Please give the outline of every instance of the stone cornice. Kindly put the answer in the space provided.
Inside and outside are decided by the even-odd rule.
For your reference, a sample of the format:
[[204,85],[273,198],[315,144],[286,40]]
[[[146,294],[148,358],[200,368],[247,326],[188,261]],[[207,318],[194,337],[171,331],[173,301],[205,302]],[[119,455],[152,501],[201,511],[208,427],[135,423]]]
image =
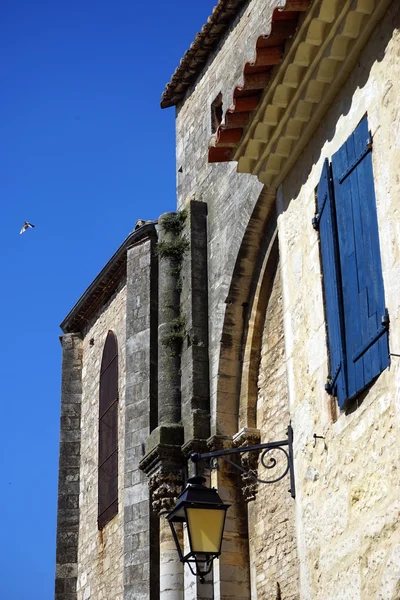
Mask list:
[[376,24],[383,16],[391,0],[316,0],[311,5],[295,36],[286,50],[283,61],[276,67],[269,83],[255,111],[235,150],[230,149],[229,157],[222,160],[238,160],[238,172],[255,174],[262,183],[275,189],[279,186],[297,159],[354,66],[362,49]]

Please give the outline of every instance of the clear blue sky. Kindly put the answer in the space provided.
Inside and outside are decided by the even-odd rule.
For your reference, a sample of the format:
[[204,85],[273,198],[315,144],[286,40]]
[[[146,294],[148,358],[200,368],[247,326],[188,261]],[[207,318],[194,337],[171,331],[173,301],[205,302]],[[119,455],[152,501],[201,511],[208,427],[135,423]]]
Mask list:
[[[0,540],[0,600],[52,600],[54,579],[61,352],[58,325],[95,276],[132,229],[137,218],[152,219],[175,207],[175,154],[174,109],[159,109],[160,95],[186,49],[210,13],[217,0],[146,0],[2,0],[0,7],[0,126],[1,270],[2,288],[0,312],[2,318],[1,371],[1,454],[0,501],[2,520]],[[20,227],[26,219],[37,227],[19,236]]]

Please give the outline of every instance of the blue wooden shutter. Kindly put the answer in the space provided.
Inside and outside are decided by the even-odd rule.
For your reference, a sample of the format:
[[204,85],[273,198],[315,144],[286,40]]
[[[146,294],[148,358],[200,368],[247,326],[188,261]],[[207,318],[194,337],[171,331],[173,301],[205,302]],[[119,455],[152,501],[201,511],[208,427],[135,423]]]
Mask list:
[[332,158],[332,166],[342,283],[343,308],[348,396],[350,398],[359,392],[389,365],[388,335],[388,320],[385,314],[384,290],[383,283],[371,153],[371,143],[366,116],[346,142]]
[[330,364],[329,382],[326,387],[327,391],[337,397],[339,405],[342,407],[347,396],[344,349],[343,342],[343,321],[341,297],[340,272],[337,242],[336,222],[329,164],[327,159],[324,164],[321,178],[317,190],[318,227],[320,234],[320,241],[323,275],[323,280]]

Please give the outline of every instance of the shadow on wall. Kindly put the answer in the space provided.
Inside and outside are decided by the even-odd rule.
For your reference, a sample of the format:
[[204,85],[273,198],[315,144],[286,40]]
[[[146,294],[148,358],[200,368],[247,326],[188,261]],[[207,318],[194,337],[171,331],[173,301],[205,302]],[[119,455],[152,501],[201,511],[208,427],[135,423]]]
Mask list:
[[[336,98],[333,104],[328,110],[328,114],[316,130],[301,155],[284,181],[285,199],[283,209],[286,210],[291,201],[297,198],[301,189],[307,182],[315,166],[321,158],[321,151],[327,143],[331,142],[335,136],[339,119],[349,114],[353,103],[353,97],[357,89],[362,89],[367,85],[372,67],[376,63],[382,62],[385,56],[387,47],[393,37],[394,33],[400,29],[400,6],[397,2],[393,2],[386,14],[378,24],[363,50],[361,55],[363,59],[362,66],[359,60],[338,95],[341,99]],[[346,94],[340,93],[346,89]],[[368,47],[373,50],[368,52]]]

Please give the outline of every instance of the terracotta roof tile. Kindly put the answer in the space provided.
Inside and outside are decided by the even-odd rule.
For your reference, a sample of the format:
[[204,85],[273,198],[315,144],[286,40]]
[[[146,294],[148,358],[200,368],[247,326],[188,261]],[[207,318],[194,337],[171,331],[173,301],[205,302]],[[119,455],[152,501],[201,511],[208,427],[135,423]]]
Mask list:
[[195,80],[214,49],[223,35],[227,30],[238,14],[240,10],[250,0],[219,0],[207,22],[196,36],[190,47],[183,56],[178,67],[175,71],[166,87],[161,99],[161,107],[165,108],[176,105],[183,97],[190,86]]
[[258,37],[254,60],[245,64],[243,71],[243,85],[235,87],[233,94],[233,105],[226,111],[224,122],[218,128],[209,151],[208,162],[224,162],[232,160],[236,149],[241,141],[244,130],[251,119],[251,113],[257,109],[264,90],[268,87],[273,68],[281,63],[284,56],[286,42],[295,35],[298,25],[299,15],[308,10],[311,0],[287,0],[283,8],[276,8],[272,14],[270,34]]

